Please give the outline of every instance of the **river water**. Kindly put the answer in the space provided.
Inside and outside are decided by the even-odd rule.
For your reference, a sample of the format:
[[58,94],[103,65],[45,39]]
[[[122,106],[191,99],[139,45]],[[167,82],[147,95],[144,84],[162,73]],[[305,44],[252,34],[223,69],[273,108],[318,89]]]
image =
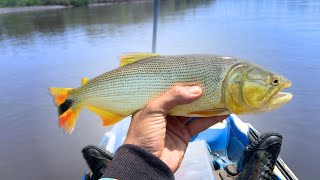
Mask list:
[[[149,2],[139,2],[135,3],[125,3],[102,7],[80,8],[8,14],[0,14],[0,141],[1,145],[0,164],[1,179],[80,179],[82,174],[87,169],[81,154],[81,148],[89,144],[97,144],[108,127],[102,127],[99,119],[96,115],[86,111],[81,112],[73,135],[63,133],[57,126],[57,113],[47,89],[50,86],[65,87],[78,87],[82,77],[93,77],[117,67],[119,63],[118,58],[122,53],[151,51],[153,3]],[[250,1],[226,0],[209,1],[205,0],[189,1],[185,0],[175,1],[161,1],[158,29],[157,53],[166,54],[207,53],[237,56],[253,61],[288,77],[294,83],[290,90],[294,95],[292,102],[273,112],[255,115],[240,116],[244,121],[252,123],[260,132],[272,131],[281,133],[284,137],[281,156],[300,179],[315,179],[319,160],[319,141],[320,135],[318,118],[320,114],[320,83],[320,3],[315,0],[272,0],[266,1],[254,0]]]

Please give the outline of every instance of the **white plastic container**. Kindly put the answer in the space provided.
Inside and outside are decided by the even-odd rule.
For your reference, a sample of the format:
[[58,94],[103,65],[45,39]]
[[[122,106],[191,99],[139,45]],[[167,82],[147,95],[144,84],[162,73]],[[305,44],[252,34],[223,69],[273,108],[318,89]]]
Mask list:
[[123,143],[126,137],[130,123],[131,119],[131,117],[128,117],[115,124],[109,132],[105,133],[105,134],[101,141],[99,145],[101,149],[105,148],[108,151],[112,153],[114,153]]
[[181,165],[175,174],[175,179],[178,180],[199,180],[201,179],[216,180],[214,173],[211,155],[209,153],[207,144],[204,140],[200,140],[198,141],[190,142],[188,146],[187,150]]

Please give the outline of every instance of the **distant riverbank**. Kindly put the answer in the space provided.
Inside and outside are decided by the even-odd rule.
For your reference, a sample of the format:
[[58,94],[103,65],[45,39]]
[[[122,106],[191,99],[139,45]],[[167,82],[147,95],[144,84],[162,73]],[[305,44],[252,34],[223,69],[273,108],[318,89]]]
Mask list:
[[[42,1],[41,2],[41,3],[35,0],[33,5],[21,3],[23,1],[29,1],[27,0],[0,0],[0,9],[0,14],[12,13],[19,12],[36,11],[51,10],[58,9],[71,8],[81,6],[87,6],[91,7],[96,6],[100,6],[111,5],[111,4],[128,2],[137,1],[149,1],[147,0],[102,0],[96,1],[98,0],[68,0],[60,1],[65,3],[61,4],[63,3],[54,4],[43,4],[52,0]],[[16,1],[16,4],[11,5],[14,7],[1,7],[1,6],[4,6],[5,1],[12,1]],[[6,6],[10,6],[7,3]],[[56,3],[59,2],[58,0],[56,1]]]
[[[61,5],[57,5],[51,4],[53,5],[36,5],[20,7],[1,7],[0,5],[0,14],[12,13],[19,12],[38,11],[51,10],[60,9],[77,7],[77,6],[70,4]],[[98,1],[94,0],[87,0],[92,2],[84,6],[94,7],[97,6],[102,6],[111,5],[117,3],[133,2],[144,1],[151,1],[149,0],[102,0]],[[0,1],[4,1],[2,0],[0,0]]]
[[49,5],[51,6],[34,6],[22,7],[6,8],[0,8],[0,14],[12,13],[19,12],[36,11],[51,10],[56,9],[60,9],[72,7],[72,6],[53,5]]

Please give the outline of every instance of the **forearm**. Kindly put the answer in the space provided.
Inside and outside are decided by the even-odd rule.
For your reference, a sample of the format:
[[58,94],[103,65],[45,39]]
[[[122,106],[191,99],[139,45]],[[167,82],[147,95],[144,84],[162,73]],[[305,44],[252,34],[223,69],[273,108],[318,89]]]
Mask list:
[[102,178],[114,178],[122,180],[141,179],[141,180],[146,179],[158,179],[165,180],[174,179],[174,175],[167,165],[157,157],[140,147],[132,145],[122,145],[116,152],[113,159],[108,166],[108,167]]

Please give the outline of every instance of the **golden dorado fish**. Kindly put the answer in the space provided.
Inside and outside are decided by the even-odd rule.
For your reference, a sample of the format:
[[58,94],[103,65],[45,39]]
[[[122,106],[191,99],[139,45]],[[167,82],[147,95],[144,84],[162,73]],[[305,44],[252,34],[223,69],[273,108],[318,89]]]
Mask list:
[[280,91],[291,86],[291,82],[283,76],[274,73],[252,63],[235,58],[210,55],[187,55],[165,56],[149,53],[137,53],[123,55],[121,59],[120,67],[90,80],[86,78],[82,79],[82,86],[75,88],[57,88],[51,87],[50,92],[58,108],[59,114],[59,126],[69,133],[73,132],[77,117],[81,109],[85,107],[94,112],[100,116],[104,126],[111,125],[141,109],[151,100],[159,96],[175,85],[186,86],[199,86],[203,89],[203,93],[201,97],[195,101],[189,104],[177,106],[170,111],[170,115],[192,117],[205,117],[221,115],[226,115],[232,113],[238,114],[268,111],[278,108],[292,99],[292,94],[281,92]]

